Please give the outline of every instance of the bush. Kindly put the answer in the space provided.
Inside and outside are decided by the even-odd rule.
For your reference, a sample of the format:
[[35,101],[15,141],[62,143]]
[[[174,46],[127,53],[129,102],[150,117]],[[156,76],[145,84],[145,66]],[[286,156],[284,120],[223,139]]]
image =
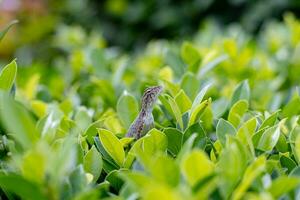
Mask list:
[[[284,23],[270,22],[256,38],[247,34],[238,26],[233,26],[223,29],[208,21],[193,40],[181,43],[168,41],[152,41],[142,53],[130,55],[120,53],[116,48],[105,48],[102,36],[84,33],[77,27],[64,26],[56,33],[54,45],[62,51],[64,55],[53,58],[53,68],[44,68],[41,63],[34,63],[30,68],[18,67],[15,60],[2,69],[0,76],[1,155],[0,172],[1,196],[13,200],[17,196],[23,199],[207,199],[297,199],[300,181],[298,164],[300,156],[299,117],[300,112],[299,83],[300,23],[292,14],[285,14]],[[145,136],[137,140],[125,136],[130,124],[135,118],[140,109],[139,100],[145,88],[152,85],[162,85],[164,90],[154,108],[155,128],[151,129]]]

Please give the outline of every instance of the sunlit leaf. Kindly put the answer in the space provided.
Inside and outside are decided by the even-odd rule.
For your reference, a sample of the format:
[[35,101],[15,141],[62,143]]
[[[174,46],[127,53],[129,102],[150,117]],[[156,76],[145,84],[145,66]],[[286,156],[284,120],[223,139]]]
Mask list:
[[[46,196],[37,185],[25,179],[19,175],[13,174],[5,174],[1,173],[0,176],[0,184],[1,188],[5,189],[12,192],[16,194],[23,199],[30,200],[30,199],[34,199],[47,200]],[[17,185],[18,187],[15,186]]]
[[184,175],[186,179],[190,185],[194,185],[196,183],[200,180],[213,173],[214,168],[214,164],[209,160],[207,155],[202,151],[198,150],[193,150],[193,151],[186,155],[183,159],[181,165],[182,170]]
[[277,143],[280,135],[280,126],[276,125],[276,126],[271,127],[265,130],[260,139],[258,144],[257,148],[264,151],[269,151],[273,149]]
[[220,119],[217,125],[216,129],[216,133],[218,138],[223,146],[225,145],[226,141],[226,135],[235,135],[237,132],[233,125],[229,122],[223,119]]
[[237,187],[233,193],[232,199],[241,199],[242,196],[245,195],[246,192],[248,188],[255,179],[258,176],[265,170],[266,164],[266,158],[263,156],[261,156],[257,158],[249,165],[246,170],[242,180],[238,187]]
[[33,119],[29,114],[25,108],[17,102],[11,98],[8,94],[2,92],[0,93],[2,100],[4,106],[0,110],[1,115],[1,119],[7,129],[9,134],[25,148],[28,148],[32,146],[38,139],[39,134],[36,129],[34,120]]
[[99,138],[102,144],[106,151],[116,162],[119,166],[122,166],[125,158],[125,154],[122,143],[119,140],[113,133],[107,130],[103,129],[99,129]]
[[282,176],[273,181],[271,185],[268,189],[268,190],[272,195],[274,198],[278,198],[282,195],[288,192],[296,187],[300,182],[299,178],[294,177],[290,177]]
[[237,128],[239,125],[245,112],[247,111],[248,107],[248,102],[245,100],[241,100],[237,102],[231,107],[231,108],[229,112],[228,120],[233,126]]
[[175,101],[177,104],[181,112],[181,114],[185,113],[187,111],[191,108],[192,103],[188,96],[187,96],[183,90],[181,90],[175,97]]
[[250,97],[250,90],[249,85],[247,80],[242,82],[241,82],[235,89],[232,96],[231,100],[231,104],[230,105],[232,106],[238,101],[243,99],[247,101],[249,101]]
[[10,64],[6,65],[1,71],[0,76],[0,89],[7,91],[9,91],[11,90],[13,85],[16,78],[17,72],[17,64],[15,60],[13,60]]
[[87,172],[92,174],[94,182],[99,178],[102,168],[102,157],[100,153],[99,153],[95,147],[96,146],[92,146],[92,147],[87,153],[84,157],[83,162],[84,170]]
[[118,115],[125,127],[126,128],[128,128],[134,120],[138,113],[138,104],[136,99],[131,95],[126,92],[119,98],[117,105],[117,111]]

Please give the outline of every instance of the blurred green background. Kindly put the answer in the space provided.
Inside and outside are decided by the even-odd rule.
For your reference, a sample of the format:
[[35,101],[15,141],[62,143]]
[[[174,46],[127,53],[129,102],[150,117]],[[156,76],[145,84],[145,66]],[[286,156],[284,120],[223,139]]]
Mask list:
[[[209,190],[225,197],[229,196],[244,173],[248,162],[239,148],[221,148],[220,141],[225,142],[216,132],[227,134],[227,127],[225,120],[237,115],[238,120],[232,120],[237,128],[251,117],[255,117],[260,126],[269,129],[258,129],[248,142],[258,148],[258,153],[252,152],[254,157],[261,154],[261,150],[266,151],[266,157],[271,166],[266,174],[270,180],[278,176],[284,181],[271,181],[275,186],[268,191],[262,187],[264,178],[258,177],[250,191],[259,197],[262,191],[272,194],[275,198],[296,187],[300,180],[287,177],[293,169],[299,170],[300,150],[300,89],[300,0],[230,0],[226,1],[208,0],[151,0],[140,1],[118,0],[2,0],[0,4],[0,26],[4,27],[15,18],[20,22],[14,25],[0,42],[0,64],[7,67],[0,73],[0,85],[14,96],[15,100],[0,97],[0,170],[15,177],[9,186],[0,172],[0,183],[19,195],[25,195],[40,194],[55,199],[87,199],[86,195],[91,195],[101,193],[100,197],[110,197],[115,200],[114,195],[125,197],[134,192],[121,189],[122,182],[114,173],[123,167],[131,170],[132,156],[127,154],[129,166],[121,164],[130,142],[123,136],[139,111],[139,100],[145,88],[151,85],[164,85],[164,92],[153,112],[156,127],[164,131],[172,129],[179,133],[180,138],[193,136],[187,129],[193,127],[195,121],[201,121],[196,132],[202,133],[212,143],[205,146],[192,140],[191,147],[195,145],[207,153],[220,169],[216,169],[219,180]],[[101,133],[109,134],[119,145],[119,150],[109,154],[96,148],[100,143],[93,139]],[[160,191],[165,180],[167,169],[163,160],[154,178],[149,191]],[[164,136],[161,144],[154,144],[158,141],[152,138],[149,147],[156,146],[159,154],[161,146],[165,152],[166,143],[181,145],[175,154],[179,153],[183,140]],[[177,169],[175,175],[175,184],[171,183],[172,190],[163,193],[177,195],[180,191],[176,184],[183,173],[179,171],[178,165],[174,164]],[[14,184],[20,180],[36,187],[24,194]],[[187,183],[179,186],[188,193],[182,199],[194,196],[194,187]],[[112,159],[119,154],[122,158],[115,166],[105,165],[104,159]],[[274,143],[267,148],[260,144],[261,139],[268,141],[270,137]],[[10,196],[10,192],[3,190],[0,194]],[[169,156],[164,156],[167,164],[171,162]],[[216,124],[223,123],[224,131]],[[237,105],[244,105],[245,109],[238,109]],[[153,131],[156,135],[164,135],[159,131]],[[140,194],[158,200],[146,193]],[[87,172],[92,174],[87,182]],[[230,158],[238,162],[226,162]],[[89,166],[97,166],[92,171]],[[290,185],[286,189],[280,185]],[[209,159],[204,156],[205,163]],[[191,162],[190,166],[198,166]],[[222,159],[217,160],[216,154]],[[264,155],[261,161],[265,162]]]
[[300,2],[296,0],[200,0],[147,0],[143,1],[135,0],[46,0],[2,0],[0,4],[1,16],[0,21],[0,25],[3,26],[11,20],[16,19],[20,20],[20,24],[7,37],[0,47],[0,55],[2,59],[11,58],[17,56],[21,62],[28,63],[34,60],[44,60],[48,61],[57,55],[62,53],[59,49],[55,48],[55,36],[62,34],[72,34],[74,42],[82,40],[85,34],[93,34],[104,38],[108,46],[116,46],[122,50],[131,51],[137,51],[152,39],[180,39],[187,38],[195,34],[203,22],[208,19],[212,19],[223,26],[233,23],[238,23],[247,31],[251,33],[256,33],[265,25],[263,24],[272,19],[282,19],[282,14],[287,11],[291,11],[297,15],[300,13]]
[[[133,0],[58,0],[2,0],[0,6],[1,17],[0,22],[1,28],[14,19],[20,20],[18,24],[13,27],[1,42],[0,47],[0,63],[2,67],[16,57],[19,67],[17,84],[21,90],[26,90],[26,85],[37,83],[37,98],[44,101],[57,100],[62,100],[68,90],[76,83],[80,83],[77,89],[81,97],[88,96],[89,91],[95,91],[90,85],[90,77],[94,76],[112,83],[112,72],[116,72],[119,67],[123,69],[122,73],[127,77],[117,93],[119,95],[124,88],[130,88],[135,91],[146,82],[153,82],[156,78],[151,77],[150,73],[167,65],[174,66],[181,66],[183,62],[179,55],[180,47],[184,41],[191,41],[201,53],[201,62],[207,55],[209,60],[216,57],[223,51],[227,54],[234,45],[241,51],[241,44],[246,46],[244,61],[236,64],[244,65],[254,53],[261,54],[257,49],[269,49],[272,56],[284,55],[284,51],[291,49],[286,38],[295,37],[290,35],[289,29],[293,29],[291,34],[297,35],[297,17],[300,12],[300,1],[296,0],[250,0],[228,0],[224,1],[216,0],[147,0],[143,1]],[[280,70],[280,63],[277,62],[276,73],[290,73],[282,84],[281,88],[286,88],[294,84],[298,79],[290,72],[289,67]],[[254,72],[247,68],[244,72],[225,72],[230,69],[229,65],[221,74],[239,80],[250,78]],[[216,50],[211,57],[204,53],[206,48],[211,49],[211,47]],[[284,17],[287,12],[291,13],[282,24]],[[137,75],[141,84],[134,84]],[[232,42],[229,38],[236,38],[236,42]],[[263,63],[260,68],[264,69]],[[296,56],[298,51],[294,51]],[[264,73],[267,78],[268,73]]]

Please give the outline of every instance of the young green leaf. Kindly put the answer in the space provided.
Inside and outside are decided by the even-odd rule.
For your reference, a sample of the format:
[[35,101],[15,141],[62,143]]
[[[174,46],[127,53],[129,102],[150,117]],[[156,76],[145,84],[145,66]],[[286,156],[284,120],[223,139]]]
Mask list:
[[182,88],[192,101],[196,96],[200,86],[199,80],[197,79],[193,73],[189,72],[188,72],[184,74],[180,83],[181,88]]
[[183,133],[177,129],[175,128],[167,128],[163,131],[166,136],[167,136],[168,140],[168,151],[170,151],[175,157],[178,154],[181,148],[183,140]]
[[222,195],[224,199],[227,199],[232,193],[237,183],[243,175],[247,165],[247,156],[246,151],[243,145],[237,139],[232,136],[228,136],[227,138],[226,145],[225,149],[223,149],[219,158],[219,161],[217,165],[217,170],[219,177],[219,187]]
[[274,148],[278,141],[280,134],[280,127],[279,125],[275,125],[275,126],[269,128],[265,130],[260,139],[258,143],[258,144],[257,148],[264,151],[270,151]]
[[198,70],[197,78],[201,78],[202,77],[207,73],[212,70],[216,67],[221,63],[229,58],[228,55],[222,55],[218,57],[207,63],[202,66],[201,67],[199,71]]
[[204,112],[207,107],[211,104],[211,99],[209,99],[202,102],[202,103],[198,105],[192,110],[191,110],[190,114],[190,118],[189,121],[188,126],[190,126],[197,122],[201,116]]
[[192,113],[196,108],[202,101],[204,97],[210,86],[211,85],[207,85],[202,89],[200,91],[197,95],[193,102],[190,113]]
[[282,176],[276,179],[276,180],[272,182],[271,186],[268,188],[268,192],[270,192],[274,198],[278,198],[282,195],[290,191],[299,185],[300,181],[300,179],[297,177],[290,177]]
[[84,157],[83,160],[83,165],[85,172],[91,173],[93,176],[93,181],[96,182],[100,175],[102,168],[102,157],[100,153],[97,150],[95,146],[92,146],[92,147],[87,153]]
[[138,114],[138,105],[137,101],[133,96],[126,92],[124,92],[122,96],[119,99],[117,103],[117,113],[124,126],[126,129],[129,128],[129,127],[134,120]]
[[251,184],[255,179],[257,177],[265,170],[266,166],[266,158],[263,156],[259,156],[261,157],[256,158],[247,168],[241,182],[238,186],[233,193],[232,198],[233,200],[237,200],[241,199]]
[[253,155],[255,155],[254,146],[253,147],[252,136],[254,135],[256,127],[257,122],[255,116],[244,123],[239,129],[237,133],[237,137],[241,140],[241,142],[249,147],[252,154]]
[[172,110],[173,114],[175,117],[178,124],[181,130],[182,128],[183,130],[183,123],[181,115],[180,109],[175,101],[171,96],[168,95],[166,96],[169,104]]
[[237,128],[242,120],[242,118],[244,114],[248,109],[248,102],[245,100],[239,100],[233,105],[229,112],[228,121],[236,128]]
[[226,135],[235,135],[237,131],[236,130],[233,125],[229,122],[223,119],[220,119],[217,125],[216,130],[216,134],[219,140],[224,147],[226,143]]
[[21,176],[16,174],[6,174],[0,173],[0,187],[4,189],[14,193],[23,199],[28,200],[35,199],[44,200],[48,199],[39,186],[25,179]]
[[195,134],[196,136],[193,146],[197,146],[196,147],[204,150],[207,142],[207,139],[206,134],[204,129],[200,123],[200,122],[192,125],[186,129],[183,135],[183,143],[185,143],[191,136]]
[[157,182],[160,183],[166,184],[172,187],[176,187],[178,185],[180,178],[180,173],[178,165],[176,164],[174,160],[167,156],[162,154],[157,155],[159,156],[154,157],[152,163],[150,164],[152,165],[147,167],[150,172]]
[[241,82],[235,89],[232,96],[231,101],[231,107],[238,101],[243,99],[249,101],[250,97],[250,88],[248,82],[248,80],[244,80],[246,81]]
[[188,96],[187,96],[183,90],[179,90],[181,91],[175,96],[175,101],[177,104],[181,112],[181,114],[185,113],[187,111],[191,108],[192,103]]
[[261,130],[267,127],[269,127],[274,126],[278,117],[279,111],[277,111],[275,112],[269,116],[269,117],[264,120],[259,128],[259,130]]
[[181,168],[183,172],[183,174],[188,183],[192,186],[202,179],[213,173],[214,169],[214,163],[210,161],[208,157],[203,151],[198,150],[194,150],[187,154],[185,155],[181,163]]
[[198,51],[192,44],[188,42],[184,42],[181,48],[181,56],[184,62],[188,64],[192,64],[199,60],[200,60],[200,56]]
[[125,154],[122,143],[119,140],[113,133],[107,130],[103,129],[98,129],[99,137],[100,140],[105,150],[114,160],[119,166],[122,166],[125,158]]
[[149,155],[153,155],[153,153],[158,152],[163,152],[167,149],[168,143],[168,141],[166,135],[162,132],[154,128],[155,129],[152,129],[148,132],[147,137],[144,138],[143,143],[143,150]]
[[37,130],[33,118],[32,118],[24,107],[13,99],[6,93],[2,92],[0,92],[0,96],[3,104],[1,106],[0,112],[1,120],[9,132],[8,132],[17,142],[21,144],[24,149],[30,148],[38,139],[39,135],[40,135]]
[[2,70],[0,74],[0,89],[7,91],[10,91],[12,89],[14,82],[16,78],[17,72],[17,64],[15,60],[12,61],[12,62],[5,66]]

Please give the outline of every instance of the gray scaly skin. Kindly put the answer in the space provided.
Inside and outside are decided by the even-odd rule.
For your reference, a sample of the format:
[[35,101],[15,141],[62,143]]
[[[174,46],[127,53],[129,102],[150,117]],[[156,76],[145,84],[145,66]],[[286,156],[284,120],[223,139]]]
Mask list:
[[139,113],[137,117],[131,125],[126,135],[126,137],[133,137],[136,139],[138,139],[148,132],[148,131],[154,127],[154,121],[152,113],[153,108],[156,102],[158,97],[162,91],[163,90],[162,86],[153,86],[155,87],[150,87],[145,90],[142,99],[141,103],[142,103],[141,107],[141,111]]

